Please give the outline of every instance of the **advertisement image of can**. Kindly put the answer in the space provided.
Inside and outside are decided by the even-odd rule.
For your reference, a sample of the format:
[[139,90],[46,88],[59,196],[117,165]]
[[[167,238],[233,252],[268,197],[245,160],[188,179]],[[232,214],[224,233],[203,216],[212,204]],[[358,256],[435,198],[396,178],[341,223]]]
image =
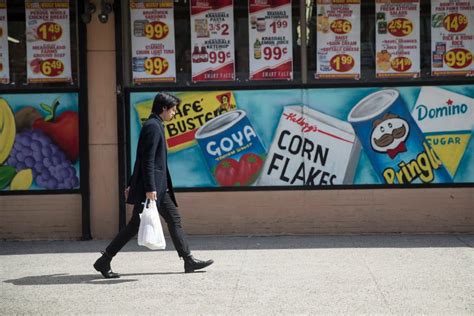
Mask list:
[[253,184],[259,176],[264,163],[266,152],[261,142],[249,120],[245,112],[241,110],[236,110],[221,115],[209,121],[197,130],[195,138],[200,147],[207,164],[212,175],[217,184],[221,186],[243,186]]
[[348,115],[348,119],[361,143],[363,148],[380,180],[384,183],[391,184],[434,183],[451,183],[452,179],[442,162],[428,143],[399,94],[398,90],[387,89],[375,92],[365,97],[354,106]]

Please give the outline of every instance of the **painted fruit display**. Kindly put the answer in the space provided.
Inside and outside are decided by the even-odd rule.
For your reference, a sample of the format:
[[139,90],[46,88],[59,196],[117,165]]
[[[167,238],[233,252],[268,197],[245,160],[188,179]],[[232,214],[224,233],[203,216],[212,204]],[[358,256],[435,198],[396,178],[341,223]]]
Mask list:
[[28,190],[31,186],[33,182],[33,176],[32,169],[23,169],[16,174],[11,182],[10,186],[10,190]]
[[15,121],[13,112],[8,104],[4,98],[0,98],[0,165],[3,164],[10,154],[15,139],[16,131]]

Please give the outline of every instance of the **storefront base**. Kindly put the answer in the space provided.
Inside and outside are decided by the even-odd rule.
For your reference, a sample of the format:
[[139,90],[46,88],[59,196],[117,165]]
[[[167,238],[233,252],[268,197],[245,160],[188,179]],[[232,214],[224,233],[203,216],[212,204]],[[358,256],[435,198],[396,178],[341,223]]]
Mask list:
[[12,195],[12,196],[0,196],[0,240],[76,240],[81,238],[82,232],[82,220],[81,195]]
[[[326,190],[234,192],[217,192],[177,193],[184,228],[189,235],[263,235],[306,234],[388,234],[392,233],[415,234],[440,233],[474,233],[474,188],[424,189]],[[0,240],[68,240],[81,239],[81,200],[79,195],[67,195],[43,196],[39,195],[19,198],[15,196],[4,196],[0,198],[0,205],[2,220],[0,224]],[[96,227],[93,239],[112,239],[118,230],[118,224],[115,230],[110,227]],[[100,217],[104,212],[98,209],[92,210],[92,217]],[[127,213],[129,219],[131,212],[130,207]]]

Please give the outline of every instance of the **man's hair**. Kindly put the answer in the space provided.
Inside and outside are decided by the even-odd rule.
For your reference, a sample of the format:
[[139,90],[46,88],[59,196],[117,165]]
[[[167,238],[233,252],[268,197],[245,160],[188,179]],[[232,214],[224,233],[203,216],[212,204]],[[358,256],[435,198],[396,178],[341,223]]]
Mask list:
[[180,100],[180,99],[173,95],[163,92],[159,92],[155,97],[153,103],[152,109],[152,113],[159,115],[166,109],[167,110],[175,106],[178,106],[181,101]]

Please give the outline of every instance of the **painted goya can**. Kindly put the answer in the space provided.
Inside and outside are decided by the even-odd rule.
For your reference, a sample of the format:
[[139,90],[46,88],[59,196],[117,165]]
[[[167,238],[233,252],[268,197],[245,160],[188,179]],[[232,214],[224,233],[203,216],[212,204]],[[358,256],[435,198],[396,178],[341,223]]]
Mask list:
[[398,91],[393,89],[387,89],[370,94],[357,103],[352,109],[348,116],[348,120],[352,125],[372,165],[381,181],[388,184],[435,183],[451,183],[452,179],[442,162],[429,144],[404,103]]
[[219,116],[209,121],[197,130],[195,138],[199,145],[212,175],[217,184],[221,186],[241,186],[250,185],[255,182],[259,175],[265,159],[266,153],[265,149],[256,133],[245,112],[241,110],[236,110]]

